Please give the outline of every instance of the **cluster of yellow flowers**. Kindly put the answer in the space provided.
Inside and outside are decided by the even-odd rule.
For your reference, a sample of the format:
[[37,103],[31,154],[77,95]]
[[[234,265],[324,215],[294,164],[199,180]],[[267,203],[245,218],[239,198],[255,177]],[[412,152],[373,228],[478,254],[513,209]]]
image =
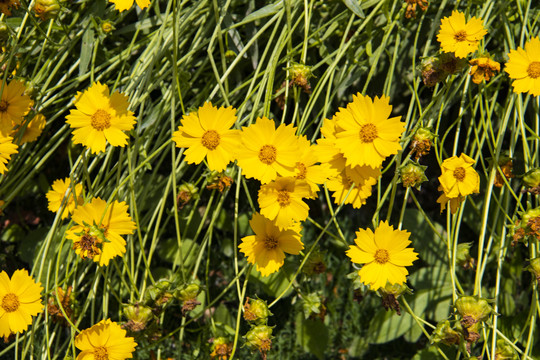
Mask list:
[[[464,58],[469,54],[478,50],[481,41],[487,33],[480,18],[473,17],[467,22],[464,13],[455,10],[450,17],[443,18],[437,39],[441,44],[442,51],[446,53],[453,53],[456,58]],[[528,93],[534,96],[540,96],[540,40],[537,36],[527,41],[524,49],[518,46],[517,51],[511,48],[505,70],[513,81],[514,93]],[[500,64],[492,59],[487,52],[469,62],[472,66],[470,73],[473,77],[473,82],[478,84],[484,80],[489,80],[496,71],[500,71]]]

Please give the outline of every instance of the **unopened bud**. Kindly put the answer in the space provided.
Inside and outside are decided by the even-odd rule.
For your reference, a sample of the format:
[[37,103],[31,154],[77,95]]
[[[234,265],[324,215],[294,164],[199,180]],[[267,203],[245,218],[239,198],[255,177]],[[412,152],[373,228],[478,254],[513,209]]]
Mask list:
[[428,180],[424,173],[427,167],[412,161],[409,161],[399,168],[400,177],[400,181],[402,182],[404,187],[413,187],[418,189],[422,183]]
[[151,308],[140,304],[131,304],[124,307],[123,311],[124,315],[128,321],[124,326],[128,329],[133,332],[139,332],[145,329],[148,323],[155,318]]
[[494,360],[517,360],[520,358],[519,357],[511,345],[506,342],[506,341],[502,339],[498,339],[496,343],[496,350]]
[[442,343],[446,345],[454,345],[459,344],[462,337],[461,332],[454,329],[452,327],[449,320],[447,320],[438,323],[436,327],[431,336],[431,343]]
[[472,244],[473,243],[462,243],[457,245],[456,258],[456,263],[466,269],[470,269],[474,268],[475,263],[475,259],[470,256],[470,248]]
[[268,308],[266,301],[259,299],[250,299],[248,296],[244,305],[244,319],[247,321],[254,322],[260,324],[266,324],[267,318],[272,315],[272,314]]
[[60,6],[58,0],[36,0],[33,9],[37,17],[44,21],[56,18],[60,11]]
[[461,324],[466,328],[470,328],[478,323],[486,321],[489,317],[493,311],[492,307],[491,307],[486,299],[475,296],[462,296],[456,301],[455,306],[457,312],[461,315],[462,319]]
[[530,169],[527,173],[525,173],[522,180],[527,189],[525,190],[531,193],[538,194],[540,194],[540,168]]
[[246,342],[246,346],[252,350],[258,350],[262,354],[266,354],[270,350],[272,342],[272,327],[265,325],[258,325],[253,327],[248,331],[244,337]]

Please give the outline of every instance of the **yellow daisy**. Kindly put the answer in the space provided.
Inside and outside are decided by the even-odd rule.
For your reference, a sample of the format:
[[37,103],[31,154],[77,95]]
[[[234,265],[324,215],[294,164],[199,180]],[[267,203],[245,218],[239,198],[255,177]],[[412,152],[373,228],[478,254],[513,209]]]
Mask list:
[[461,204],[465,199],[465,197],[464,196],[460,196],[453,198],[448,198],[444,192],[441,186],[439,186],[438,190],[442,192],[438,199],[436,200],[440,205],[440,213],[442,213],[447,206],[447,204],[449,205],[451,214],[456,214]]
[[[32,119],[25,128],[22,136],[20,142],[21,145],[26,143],[35,141],[41,134],[46,124],[46,119],[44,115],[37,113]],[[17,139],[16,135],[18,131],[22,131],[22,126],[19,130],[13,131],[11,136]]]
[[406,266],[411,266],[414,260],[418,259],[418,254],[414,252],[414,248],[406,248],[411,242],[409,239],[410,233],[403,230],[396,230],[386,222],[381,221],[378,228],[373,233],[371,229],[360,229],[356,234],[355,245],[351,246],[346,253],[353,263],[364,264],[359,271],[360,280],[366,285],[369,285],[371,290],[375,291],[380,288],[386,286],[387,282],[391,284],[402,284],[406,282],[406,276],[408,273]]
[[470,75],[472,75],[472,81],[477,84],[480,84],[484,80],[488,82],[493,75],[494,77],[494,73],[500,71],[500,64],[492,59],[488,56],[483,56],[479,58],[473,59],[469,62],[472,66],[471,68]]
[[401,116],[389,118],[393,107],[389,103],[389,98],[383,95],[381,98],[377,97],[373,100],[368,96],[364,96],[358,93],[348,105],[336,114],[337,126],[344,130],[336,132],[336,147],[342,152],[350,166],[370,166],[377,169],[387,157],[397,153],[401,148],[399,141],[405,127],[405,123],[399,121]]
[[319,189],[319,185],[323,184],[327,179],[331,171],[329,164],[318,164],[319,160],[315,150],[316,146],[311,146],[305,135],[299,139],[299,157],[295,167],[295,178],[299,180],[305,180],[311,188],[312,196],[314,199]]
[[264,117],[256,119],[256,123],[247,127],[243,127],[240,136],[241,144],[237,154],[238,165],[242,168],[244,175],[248,178],[255,178],[259,180],[264,184],[268,183],[273,180],[278,176],[295,176],[294,170],[298,157],[298,139],[295,134],[296,129],[291,125],[280,125],[276,130],[274,121]]
[[7,339],[10,334],[15,333],[21,333],[27,329],[28,325],[32,323],[32,316],[36,316],[43,311],[43,306],[41,302],[41,292],[43,289],[40,283],[36,283],[28,273],[26,269],[15,271],[10,279],[5,271],[0,272],[0,337]]
[[17,0],[1,0],[0,3],[0,11],[4,14],[8,16],[12,15],[11,14],[11,7],[14,7],[16,10],[19,6],[21,1]]
[[333,192],[334,203],[338,205],[345,204],[351,204],[355,208],[359,208],[366,203],[366,199],[372,195],[372,186],[377,183],[378,178],[381,174],[381,168],[379,167],[375,169],[368,166],[357,166],[353,168],[347,165],[341,173],[334,177],[329,178],[326,184],[328,190]]
[[0,174],[4,174],[7,170],[6,164],[10,159],[12,154],[19,152],[17,150],[18,146],[12,142],[13,138],[8,136],[3,136],[0,132]]
[[29,96],[24,94],[27,89],[22,81],[14,80],[6,85],[4,84],[2,94],[0,98],[0,133],[6,136],[12,133],[13,128],[21,124],[25,115],[28,113],[31,105],[31,100]]
[[480,41],[488,31],[482,26],[482,19],[472,17],[467,23],[465,19],[465,15],[461,12],[454,10],[451,16],[442,18],[440,30],[437,36],[437,40],[441,43],[442,51],[454,53],[457,58],[464,58],[470,53],[476,51]]
[[127,211],[129,207],[123,202],[114,201],[107,206],[107,202],[99,198],[93,198],[91,202],[77,208],[73,211],[72,220],[77,224],[68,230],[66,234],[67,238],[73,241],[73,247],[76,253],[83,258],[91,258],[94,262],[98,262],[100,266],[107,265],[112,258],[119,255],[122,256],[125,252],[126,241],[120,235],[132,234],[136,227]]
[[[108,1],[114,4],[115,4],[115,9],[121,12],[125,10],[127,10],[131,8],[134,2],[134,0],[110,0]],[[148,7],[151,1],[149,0],[135,0],[138,6],[142,9]]]
[[82,205],[83,203],[82,191],[83,187],[82,184],[76,184],[73,188],[71,185],[71,178],[66,178],[64,179],[58,179],[53,182],[52,189],[47,192],[46,196],[48,200],[48,209],[53,212],[58,212],[64,201],[61,217],[63,219],[67,218],[69,214],[73,213],[77,205]]
[[298,180],[293,177],[280,177],[266,185],[262,185],[258,193],[258,202],[260,207],[260,211],[262,215],[275,222],[278,227],[284,229],[289,228],[293,223],[302,221],[307,218],[309,211],[308,205],[302,201],[302,198],[308,198],[312,196],[310,187],[305,180]]
[[122,131],[128,131],[132,129],[136,121],[132,112],[127,109],[129,105],[127,96],[117,91],[110,95],[108,86],[97,82],[82,93],[78,92],[75,99],[75,103],[76,109],[70,110],[70,114],[66,117],[68,124],[75,129],[73,132],[73,142],[76,144],[82,144],[90,149],[94,153],[104,152],[107,140],[113,146],[118,146],[122,147],[126,145],[128,136]]
[[218,108],[212,106],[211,102],[207,102],[203,106],[199,108],[197,113],[192,113],[183,116],[178,131],[174,132],[172,138],[175,142],[177,147],[188,148],[184,153],[186,162],[189,163],[200,164],[206,156],[209,169],[215,171],[224,171],[229,162],[234,161],[234,157],[238,144],[238,130],[230,129],[236,121],[235,109],[222,107]]
[[132,353],[134,352],[137,345],[133,337],[126,337],[127,331],[115,322],[108,319],[103,320],[89,328],[80,332],[75,339],[74,345],[82,352],[77,356],[76,360],[122,360],[133,357]]
[[239,246],[240,251],[245,254],[249,263],[256,264],[256,268],[263,276],[267,276],[277,271],[284,263],[285,253],[296,255],[304,248],[299,232],[294,229],[281,230],[274,223],[256,212],[250,221],[250,225],[255,235],[249,236],[242,238],[242,242]]
[[509,54],[508,53],[509,60],[506,64],[505,70],[514,81],[512,83],[515,93],[523,93],[527,92],[534,96],[540,96],[540,39],[536,37],[529,40],[525,45],[525,50],[520,47],[516,50],[511,50]]
[[447,198],[455,198],[459,196],[465,196],[470,194],[479,192],[480,177],[473,167],[475,161],[465,154],[461,154],[459,157],[455,156],[448,159],[444,160],[441,166],[442,175],[439,178],[440,184]]

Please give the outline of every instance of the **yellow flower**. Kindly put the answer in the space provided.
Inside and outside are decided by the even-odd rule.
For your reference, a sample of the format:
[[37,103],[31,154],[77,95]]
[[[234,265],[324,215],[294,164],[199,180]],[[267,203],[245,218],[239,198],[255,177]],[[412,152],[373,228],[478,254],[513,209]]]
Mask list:
[[242,145],[237,154],[238,165],[242,168],[244,175],[248,178],[255,178],[259,180],[264,184],[268,183],[273,180],[278,176],[294,176],[294,168],[298,159],[298,139],[295,135],[296,129],[291,125],[287,126],[283,124],[276,129],[274,121],[264,117],[257,119],[255,124],[243,128],[240,137]]
[[465,154],[461,154],[460,157],[454,156],[448,159],[444,160],[441,166],[442,174],[439,179],[443,190],[447,198],[455,198],[459,196],[465,196],[474,193],[478,193],[480,180],[478,173],[473,168],[475,161]]
[[514,93],[521,93],[528,92],[534,96],[540,96],[540,39],[536,37],[529,40],[525,45],[525,50],[520,47],[516,50],[510,50],[510,53],[508,54],[509,60],[506,64],[505,70],[509,75],[510,78],[514,79],[512,84],[514,88]]
[[35,316],[42,312],[43,308],[41,301],[41,292],[43,289],[40,283],[36,283],[28,273],[26,269],[15,271],[10,279],[5,271],[0,272],[0,336],[6,339],[12,333],[21,333],[27,329],[28,325],[32,323],[32,316]]
[[64,201],[61,218],[64,219],[75,210],[76,206],[83,204],[82,191],[83,187],[82,184],[77,184],[72,188],[70,178],[65,179],[58,179],[53,182],[52,189],[47,192],[46,196],[48,200],[48,209],[53,212],[57,212],[60,208]]
[[465,199],[465,197],[464,196],[460,196],[453,198],[448,198],[445,194],[441,186],[439,186],[438,190],[442,192],[437,201],[440,205],[440,212],[441,214],[449,203],[451,215],[452,214],[456,214],[461,204]]
[[309,185],[312,193],[312,197],[315,198],[319,189],[319,185],[325,182],[331,172],[330,165],[328,164],[318,164],[319,160],[315,150],[316,146],[312,146],[305,136],[304,136],[299,139],[299,157],[295,167],[295,178],[299,180],[305,180]]
[[29,96],[24,94],[26,87],[22,81],[14,80],[6,85],[4,84],[2,94],[0,98],[0,133],[6,136],[10,134],[15,126],[21,125],[24,116],[28,113],[31,105],[31,100]]
[[258,193],[258,202],[261,210],[260,211],[262,215],[275,222],[278,227],[282,229],[289,228],[293,223],[302,221],[307,218],[309,211],[308,205],[302,201],[302,198],[307,198],[312,196],[310,187],[305,180],[298,180],[292,177],[279,177],[275,180],[266,185],[262,185]]
[[294,229],[280,230],[274,223],[256,212],[250,222],[250,226],[256,235],[249,236],[242,238],[242,242],[239,246],[240,251],[244,253],[247,257],[247,261],[252,264],[256,264],[256,268],[263,276],[267,276],[272,273],[277,272],[284,262],[285,253],[296,255],[304,248],[299,232]]
[[442,18],[440,30],[437,36],[437,40],[441,43],[442,50],[445,52],[453,52],[457,58],[464,58],[470,53],[476,51],[480,41],[488,31],[482,26],[482,19],[472,17],[467,23],[465,19],[465,15],[461,12],[454,10],[451,16]]
[[98,82],[82,93],[78,92],[75,99],[75,103],[76,109],[70,110],[70,114],[66,117],[68,124],[75,129],[73,132],[73,142],[76,144],[82,144],[90,149],[94,153],[105,152],[106,140],[113,146],[126,146],[128,136],[123,131],[130,131],[137,120],[132,112],[127,109],[129,105],[127,96],[116,91],[111,95],[109,95],[109,87]]
[[[109,0],[109,2],[111,2],[115,4],[115,9],[121,12],[128,9],[132,7],[134,0]],[[149,0],[135,0],[138,6],[142,9],[148,7],[151,1]]]
[[500,65],[498,62],[494,61],[488,56],[484,56],[479,58],[473,59],[469,62],[472,66],[470,73],[473,77],[472,81],[477,84],[481,83],[484,80],[489,81],[496,71],[500,71]]
[[0,2],[0,11],[4,14],[8,16],[12,15],[11,14],[11,9],[9,8],[13,7],[17,9],[20,4],[19,0],[3,0],[1,1]]
[[136,224],[132,221],[127,211],[129,207],[123,202],[114,201],[107,206],[107,202],[99,198],[93,198],[91,202],[77,208],[73,211],[72,218],[76,225],[66,232],[66,237],[73,241],[73,247],[76,253],[83,258],[91,258],[94,262],[98,262],[100,266],[107,265],[112,258],[118,255],[122,256],[125,252],[126,241],[120,235],[132,234],[136,228]]
[[18,146],[12,142],[13,138],[8,136],[3,136],[0,132],[0,174],[4,174],[7,170],[6,164],[10,159],[12,154],[19,152],[17,150]]
[[132,337],[126,337],[126,331],[120,325],[108,319],[103,320],[89,328],[80,332],[75,339],[74,345],[82,352],[77,356],[76,360],[122,360],[133,357],[132,354],[135,350],[137,344]]
[[377,97],[373,100],[368,96],[364,96],[359,93],[353,97],[353,102],[348,104],[346,109],[342,107],[336,115],[337,126],[343,130],[336,132],[336,147],[342,152],[350,166],[370,166],[377,169],[387,157],[397,153],[401,148],[399,141],[405,127],[405,123],[399,121],[401,116],[389,118],[393,107],[389,103],[389,98],[383,95],[381,98]]
[[175,142],[177,147],[188,148],[184,153],[186,162],[189,163],[200,164],[206,156],[209,169],[215,171],[223,171],[230,161],[234,161],[234,156],[238,143],[238,131],[231,128],[236,121],[235,109],[222,107],[218,108],[212,106],[211,102],[208,102],[198,109],[198,113],[191,113],[182,117],[182,124],[174,134],[172,138]]
[[[26,143],[35,141],[41,134],[46,124],[46,120],[45,116],[38,112],[27,125],[24,131],[20,141],[21,145]],[[22,131],[23,127],[14,131],[13,131],[11,136],[17,138],[15,134],[20,131]]]
[[351,246],[346,253],[353,263],[364,264],[359,271],[360,280],[366,285],[369,285],[371,290],[375,291],[380,288],[386,286],[387,282],[391,284],[402,284],[406,282],[406,276],[408,273],[406,266],[410,266],[418,257],[413,248],[406,248],[411,242],[409,239],[410,233],[403,230],[394,230],[393,227],[386,222],[381,221],[378,228],[373,233],[371,229],[360,229],[356,234],[355,245]]
[[326,183],[328,190],[333,192],[334,203],[338,205],[345,204],[351,204],[355,208],[359,208],[366,203],[366,199],[372,194],[372,186],[377,183],[377,180],[381,174],[381,168],[379,167],[375,169],[368,166],[357,166],[353,168],[346,166],[343,171],[336,176],[329,179]]

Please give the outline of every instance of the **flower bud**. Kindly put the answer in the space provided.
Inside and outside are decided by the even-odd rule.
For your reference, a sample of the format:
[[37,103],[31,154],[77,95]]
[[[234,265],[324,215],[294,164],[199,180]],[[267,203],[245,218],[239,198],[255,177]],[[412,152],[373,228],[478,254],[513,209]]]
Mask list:
[[113,23],[107,20],[106,20],[102,22],[101,21],[100,27],[103,32],[103,33],[107,34],[115,30]]
[[411,148],[411,153],[417,161],[421,157],[427,155],[429,152],[436,136],[432,131],[432,127],[421,127],[417,129],[410,146]]
[[420,66],[421,75],[425,86],[429,87],[433,87],[439,82],[443,81],[447,75],[444,71],[441,70],[440,65],[440,60],[436,57],[428,57],[422,59]]
[[182,309],[182,313],[184,314],[189,311],[193,310],[196,306],[201,304],[197,299],[197,297],[201,291],[200,286],[194,283],[190,284],[184,285],[184,287],[175,291],[175,297],[183,302]]
[[442,53],[440,56],[440,69],[449,75],[451,75],[459,72],[469,65],[466,59],[456,58],[453,53]]
[[[475,296],[462,296],[456,301],[455,305],[456,311],[460,314],[462,318],[461,323],[463,327],[468,329],[484,321],[488,320],[493,310],[486,299]],[[476,330],[476,327],[473,329]]]
[[413,161],[409,161],[399,168],[400,177],[400,181],[402,182],[404,187],[413,187],[419,189],[422,183],[428,180],[424,173],[427,167],[428,166],[423,166]]
[[217,357],[217,360],[227,360],[230,355],[232,351],[233,346],[232,343],[227,342],[226,338],[222,337],[217,337],[219,338],[213,339],[212,352],[210,355],[211,359],[213,359]]
[[496,350],[494,360],[518,360],[519,358],[512,346],[502,339],[498,339],[496,343]]
[[472,244],[473,243],[462,243],[457,245],[456,259],[456,263],[466,269],[470,269],[474,268],[475,264],[475,259],[471,257],[469,251]]
[[123,312],[128,322],[123,326],[133,332],[139,332],[145,329],[150,321],[155,319],[155,315],[153,314],[152,309],[146,306],[139,304],[131,304],[123,307]]
[[321,252],[318,247],[312,251],[307,260],[304,267],[302,269],[303,272],[308,275],[322,274],[327,270],[324,260],[325,251]]
[[268,308],[266,301],[259,299],[250,299],[248,296],[244,305],[244,319],[247,321],[254,322],[258,324],[266,324],[267,318],[272,315],[272,314]]
[[292,63],[292,65],[287,69],[290,71],[290,75],[292,83],[297,86],[302,88],[306,93],[311,93],[311,87],[308,80],[313,76],[311,71],[311,67],[307,66],[303,64],[296,63]]
[[323,321],[326,314],[326,307],[322,298],[318,293],[313,293],[302,297],[303,302],[302,306],[305,318],[307,319],[309,318],[313,320],[317,318]]
[[527,189],[525,190],[527,191],[534,194],[540,194],[540,168],[530,169],[527,173],[525,173],[522,180]]
[[526,267],[527,270],[531,272],[536,279],[539,285],[540,285],[540,257],[535,258],[530,260],[530,264]]
[[272,327],[265,325],[258,325],[253,327],[248,331],[244,337],[246,344],[246,346],[252,350],[258,350],[264,356],[270,349],[272,342]]
[[446,345],[454,345],[459,344],[462,338],[461,332],[454,329],[452,327],[449,320],[447,320],[438,323],[435,330],[433,332],[430,339],[431,343],[442,343]]
[[395,311],[399,315],[401,315],[401,311],[399,303],[397,300],[403,293],[413,294],[410,288],[408,288],[406,284],[398,284],[400,283],[392,284],[387,281],[385,287],[379,289],[378,292],[382,298],[382,304],[386,311],[391,309]]
[[4,21],[0,21],[0,42],[3,46],[4,44],[4,42],[8,39],[10,35],[10,31],[7,25]]
[[38,17],[43,21],[56,18],[60,11],[60,6],[58,0],[36,0],[33,9],[37,17]]
[[[501,170],[501,172],[497,171],[496,176],[494,182],[494,186],[499,187],[500,187],[504,186],[505,182],[503,178],[509,179],[514,177],[512,170],[513,168],[513,164],[512,159],[506,156],[504,156],[499,159],[498,164]],[[501,174],[502,171],[502,176]]]
[[179,209],[181,209],[192,200],[196,200],[197,199],[199,195],[198,193],[199,189],[194,185],[190,183],[183,183],[179,188],[177,198],[177,205]]
[[171,282],[167,279],[160,279],[155,284],[150,286],[146,289],[144,297],[145,303],[152,307],[156,306],[160,306],[168,302],[173,296],[170,290]]

